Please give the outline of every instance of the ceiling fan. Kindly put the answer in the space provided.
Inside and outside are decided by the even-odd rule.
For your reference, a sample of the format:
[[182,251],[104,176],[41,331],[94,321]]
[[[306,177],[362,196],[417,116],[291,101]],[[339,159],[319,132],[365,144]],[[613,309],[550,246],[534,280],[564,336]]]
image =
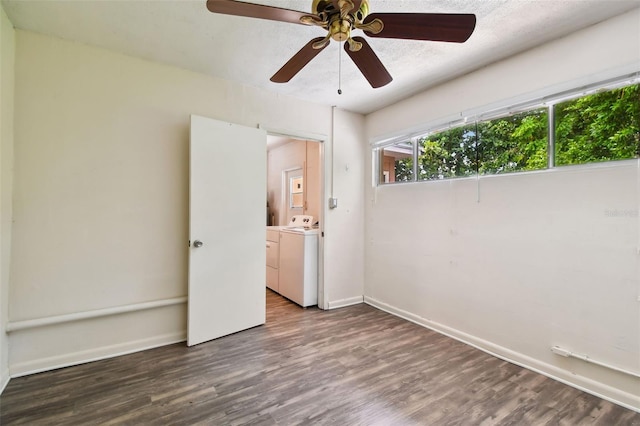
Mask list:
[[474,14],[410,13],[369,13],[369,0],[313,0],[312,9],[313,13],[306,13],[294,10],[233,0],[207,0],[207,7],[210,12],[216,13],[272,20],[298,24],[318,26],[328,31],[326,36],[312,39],[279,70],[271,77],[271,81],[278,83],[288,82],[306,65],[328,45],[331,39],[344,43],[345,50],[374,89],[384,86],[392,81],[392,77],[364,38],[358,36],[352,37],[351,32],[356,29],[361,30],[369,37],[454,42],[461,43],[466,41],[475,30],[476,18]]

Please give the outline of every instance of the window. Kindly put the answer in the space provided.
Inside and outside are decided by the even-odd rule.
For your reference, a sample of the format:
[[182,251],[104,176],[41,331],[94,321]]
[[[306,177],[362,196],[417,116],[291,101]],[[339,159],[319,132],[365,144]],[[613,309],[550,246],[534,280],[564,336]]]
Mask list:
[[289,186],[290,194],[289,198],[290,202],[289,208],[292,209],[299,208],[303,208],[304,195],[303,184],[303,176],[297,176],[295,177],[291,177]]
[[634,158],[638,157],[640,153],[640,85],[637,84],[605,92],[585,96],[555,105],[555,163],[559,165],[580,164],[586,163]]
[[422,137],[418,141],[418,180],[431,180],[474,175],[477,171],[478,154],[477,149],[476,124],[455,128]]
[[497,174],[518,171],[543,169],[547,167],[548,161],[547,153],[548,115],[546,107],[478,123],[478,131],[480,155],[479,168],[479,174]]
[[[379,150],[379,183],[437,180],[459,177],[537,170],[555,166],[636,158],[640,158],[640,84],[636,83],[640,72],[621,78],[581,88],[581,92],[589,91],[594,94],[581,96],[571,91],[493,111],[491,119],[483,120],[481,115],[475,115],[480,120],[472,124],[462,124],[464,119],[456,118],[449,123],[452,127],[446,130],[432,131],[406,142],[397,143]],[[550,106],[546,104],[560,98],[571,99]]]
[[426,136],[418,140],[418,180],[430,180],[457,177],[473,176],[477,173],[484,174],[496,174],[517,171],[543,169],[547,167],[547,131],[548,116],[546,108],[529,111],[463,126]]
[[379,183],[406,182],[413,181],[413,144],[410,140],[406,142],[398,143],[384,148],[380,150],[380,174]]

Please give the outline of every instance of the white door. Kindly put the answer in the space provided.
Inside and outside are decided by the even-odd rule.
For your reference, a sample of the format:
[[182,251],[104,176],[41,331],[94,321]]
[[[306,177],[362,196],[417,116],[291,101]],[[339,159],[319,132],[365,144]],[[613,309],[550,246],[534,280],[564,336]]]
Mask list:
[[188,294],[188,329],[187,344],[190,346],[266,323],[265,276],[266,253],[265,247],[266,171],[266,131],[241,126],[192,115],[190,134],[190,232]]

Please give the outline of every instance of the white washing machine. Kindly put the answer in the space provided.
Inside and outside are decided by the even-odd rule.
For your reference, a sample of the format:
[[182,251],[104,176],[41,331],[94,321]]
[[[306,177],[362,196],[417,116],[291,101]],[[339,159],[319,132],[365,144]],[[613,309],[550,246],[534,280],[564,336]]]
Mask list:
[[287,226],[267,226],[266,239],[266,286],[272,290],[281,294],[280,285],[280,231],[285,229],[296,228],[310,228],[314,225],[314,220],[313,216],[307,215],[294,215]]
[[317,305],[318,301],[318,229],[302,227],[280,229],[279,254],[279,293],[303,307]]

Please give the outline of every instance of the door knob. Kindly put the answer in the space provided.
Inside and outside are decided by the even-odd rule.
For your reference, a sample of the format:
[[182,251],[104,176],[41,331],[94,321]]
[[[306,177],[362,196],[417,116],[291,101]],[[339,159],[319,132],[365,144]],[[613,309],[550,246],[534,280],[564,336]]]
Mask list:
[[197,248],[201,247],[205,244],[203,242],[199,240],[195,240],[193,244],[194,247]]

